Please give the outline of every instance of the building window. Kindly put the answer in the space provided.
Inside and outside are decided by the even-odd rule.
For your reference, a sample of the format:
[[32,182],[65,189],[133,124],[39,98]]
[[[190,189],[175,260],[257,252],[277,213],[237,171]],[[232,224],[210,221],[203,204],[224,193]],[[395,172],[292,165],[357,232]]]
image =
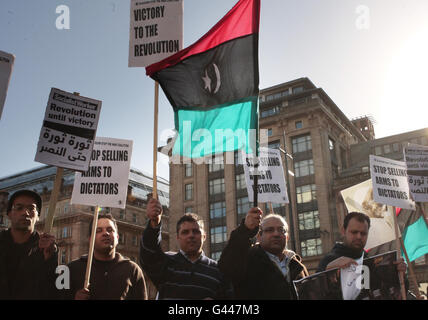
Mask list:
[[385,145],[383,147],[384,154],[388,154],[391,153],[391,148],[389,144]]
[[376,147],[375,148],[375,155],[382,155],[382,147],[378,146]]
[[330,137],[328,141],[329,145],[329,149],[330,151],[334,151],[335,149],[335,144],[334,139],[333,141]]
[[191,177],[192,175],[192,164],[190,163],[191,164],[186,163],[185,166],[185,176],[187,177]]
[[119,233],[119,244],[124,245],[125,245],[125,234],[123,233]]
[[211,255],[211,259],[218,261],[220,258],[222,252],[220,251],[216,252],[212,252]]
[[296,187],[296,191],[297,203],[302,204],[300,203],[305,203],[310,202],[316,200],[316,187],[315,183],[310,185],[306,185],[298,187]]
[[301,177],[305,176],[312,175],[314,174],[314,170],[313,159],[307,159],[309,160],[305,160],[299,161],[294,163],[294,165],[295,173],[294,171],[295,177]]
[[62,249],[61,251],[60,258],[60,264],[63,265],[67,264],[67,258],[66,260],[67,253],[66,249]]
[[213,219],[226,217],[226,204],[223,200],[222,202],[218,202],[210,203],[210,219]]
[[191,200],[193,196],[193,184],[186,184],[185,187],[185,200]]
[[303,124],[302,121],[296,121],[295,124],[295,128],[298,129],[302,129],[303,128]]
[[303,92],[304,88],[300,86],[301,87],[296,87],[292,89],[292,93],[295,94],[302,92]]
[[250,204],[248,198],[249,197],[241,197],[243,198],[239,198],[236,200],[237,206],[237,220],[238,224],[240,223],[243,218],[245,218],[245,217],[248,212],[250,208]]
[[64,214],[67,214],[69,211],[69,204],[67,201],[64,205]]
[[392,148],[393,148],[393,152],[399,152],[399,144],[397,143],[393,143]]
[[72,228],[69,226],[67,226],[60,229],[60,231],[59,238],[62,239],[71,237],[72,233]]
[[306,212],[300,213],[298,214],[299,224],[299,230],[306,230],[319,229],[320,226],[319,215],[318,211],[308,211],[310,212]]
[[212,158],[209,164],[209,172],[216,172],[224,169],[224,162],[223,155],[217,155],[217,156]]
[[264,118],[275,115],[276,114],[280,113],[280,106],[276,106],[265,110],[262,110],[261,113],[260,117],[263,118]]
[[132,221],[133,223],[137,223],[137,214],[133,213],[132,216]]
[[193,211],[193,207],[186,207],[185,209],[185,213],[192,213]]
[[210,228],[210,234],[211,244],[216,244],[223,243],[227,241],[227,237],[226,226],[222,226],[218,227]]
[[138,246],[138,237],[135,235],[133,235],[132,238],[132,245],[134,246]]
[[235,180],[236,190],[242,190],[246,189],[246,187],[245,174],[240,174],[235,176]]
[[119,213],[119,219],[121,220],[125,220],[125,210],[121,209]]
[[268,137],[271,137],[273,133],[272,129],[270,127],[268,130]]
[[293,153],[295,153],[307,151],[312,150],[311,137],[310,135],[304,135],[306,136],[302,136],[294,138],[292,140]]
[[276,140],[278,141],[275,141],[268,143],[268,148],[273,149],[279,149],[281,145],[280,146],[280,141]]
[[311,239],[304,241],[301,242],[302,257],[314,256],[323,254],[322,253],[322,243],[320,238],[315,238],[317,239]]
[[224,178],[221,178],[217,179],[209,180],[209,195],[215,195],[220,194],[225,192],[225,187]]

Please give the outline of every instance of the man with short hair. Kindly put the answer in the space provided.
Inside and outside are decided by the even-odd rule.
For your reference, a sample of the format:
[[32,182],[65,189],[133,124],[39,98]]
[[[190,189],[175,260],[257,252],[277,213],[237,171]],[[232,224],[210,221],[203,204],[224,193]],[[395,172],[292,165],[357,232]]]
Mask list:
[[[359,212],[351,212],[345,216],[343,227],[341,229],[341,233],[343,237],[343,243],[339,242],[335,244],[331,251],[320,261],[317,272],[321,272],[327,270],[336,268],[345,269],[349,268],[353,265],[361,265],[368,254],[364,250],[368,237],[370,225],[370,219],[366,214]],[[360,294],[360,290],[353,288],[350,294],[344,294],[344,299],[349,300],[353,300],[358,299],[358,295]],[[405,273],[407,269],[407,267],[402,258],[393,263],[397,265],[397,271]],[[358,274],[350,276],[357,277]]]
[[186,214],[180,218],[176,225],[178,246],[181,250],[177,253],[164,253],[160,247],[162,226],[161,220],[162,214],[162,206],[158,200],[151,198],[147,206],[147,216],[149,220],[141,240],[140,259],[142,267],[155,285],[158,290],[158,299],[190,299],[194,300],[209,299],[227,299],[232,297],[232,287],[224,278],[217,266],[217,262],[205,256],[201,248],[206,238],[203,221],[198,215],[191,213]]
[[28,190],[21,190],[14,193],[9,200],[7,207],[7,214],[11,223],[11,227],[7,230],[0,232],[0,300],[4,299],[13,300],[29,300],[50,299],[54,299],[57,261],[57,248],[55,242],[55,237],[46,233],[39,234],[35,229],[35,225],[39,218],[39,212],[41,212],[42,202],[41,197],[35,192]]
[[[288,234],[288,225],[282,216],[275,214],[270,214],[262,219],[263,213],[260,208],[251,208],[239,227],[232,232],[227,245],[223,251],[219,261],[219,268],[227,277],[231,279],[238,299],[268,299],[272,300],[282,299],[287,300],[296,298],[295,292],[292,281],[300,279],[308,275],[307,269],[301,262],[301,257],[287,248]],[[251,246],[251,239],[257,234],[258,244]]]
[[[94,252],[92,263],[89,289],[83,288],[87,267],[88,255],[84,255],[79,259],[71,262],[68,266],[70,270],[70,288],[66,294],[69,299],[82,300],[147,300],[147,295],[144,276],[140,267],[136,264],[116,251],[119,238],[116,221],[111,214],[101,214],[98,219],[95,237]],[[93,220],[90,225],[90,231],[91,233]]]

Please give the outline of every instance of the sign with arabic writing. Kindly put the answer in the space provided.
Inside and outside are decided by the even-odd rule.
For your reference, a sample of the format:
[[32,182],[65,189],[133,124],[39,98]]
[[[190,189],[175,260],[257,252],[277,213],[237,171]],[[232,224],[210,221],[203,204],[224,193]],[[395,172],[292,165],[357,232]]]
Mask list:
[[413,198],[417,202],[428,202],[428,147],[413,144],[409,144],[404,150],[404,154],[408,176],[408,180],[410,192]]
[[88,170],[99,118],[102,102],[97,100],[92,99],[72,94],[58,89],[52,88],[46,110],[43,124],[41,130],[35,160],[42,163],[70,169],[78,171],[86,171]]
[[125,208],[128,188],[128,182],[133,142],[129,140],[123,140],[108,138],[97,137],[95,141],[91,157],[91,163],[89,169],[85,172],[76,172],[74,182],[71,203],[95,206]]

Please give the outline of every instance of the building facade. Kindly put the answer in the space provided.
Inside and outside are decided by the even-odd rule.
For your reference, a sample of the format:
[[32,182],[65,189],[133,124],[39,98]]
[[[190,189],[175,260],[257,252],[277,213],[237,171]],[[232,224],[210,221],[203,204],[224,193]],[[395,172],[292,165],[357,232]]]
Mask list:
[[[70,203],[75,175],[74,171],[64,170],[60,191],[57,202],[52,234],[56,237],[59,250],[59,264],[66,264],[88,253],[90,232],[89,225],[94,215],[95,207]],[[146,213],[147,195],[152,192],[153,181],[151,177],[135,169],[131,169],[129,179],[126,209],[110,208],[101,208],[101,213],[111,213],[117,221],[119,237],[118,252],[139,264],[139,248],[141,236],[147,222]],[[43,230],[45,220],[48,210],[51,192],[53,188],[57,168],[50,166],[44,166],[38,168],[0,179],[0,202],[18,190],[27,189],[38,192],[42,198],[43,204],[39,220],[36,225],[36,230]],[[158,193],[159,199],[164,208],[164,213],[162,223],[167,226],[169,214],[169,188],[168,181],[158,177]],[[8,228],[8,223],[5,205],[0,205],[0,228]],[[168,228],[165,227],[162,234],[163,239],[162,246],[164,251],[169,251],[169,237]],[[146,280],[149,298],[153,299],[156,294],[156,289],[146,276]]]
[[[290,240],[287,246],[302,256],[305,264],[311,273],[315,272],[320,260],[340,238],[340,231],[346,211],[339,191],[369,178],[369,153],[402,160],[402,148],[406,141],[428,146],[428,129],[420,130],[376,140],[372,119],[366,116],[350,121],[322,88],[318,88],[307,78],[301,78],[265,89],[260,92],[260,135],[263,142],[263,134],[267,135],[268,145],[272,148],[282,148],[290,205],[273,205],[273,210],[285,217],[289,225]],[[239,162],[239,154],[227,153],[208,160],[204,164],[186,163],[170,164],[170,213],[170,227],[174,226],[180,215],[185,212],[195,212],[203,217],[206,224],[207,240],[204,246],[205,253],[215,259],[219,258],[231,232],[238,226],[250,207],[245,181],[243,166]],[[175,230],[170,228],[170,238],[175,239]],[[235,159],[234,164],[223,160],[227,157]],[[263,204],[258,204],[266,212],[270,210]],[[173,240],[170,245],[173,250],[175,245]]]

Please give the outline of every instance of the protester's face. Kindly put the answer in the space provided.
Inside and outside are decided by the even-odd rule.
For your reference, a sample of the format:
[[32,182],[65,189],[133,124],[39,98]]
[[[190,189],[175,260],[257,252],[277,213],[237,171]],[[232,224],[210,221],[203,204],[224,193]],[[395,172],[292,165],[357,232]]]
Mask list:
[[367,221],[361,222],[353,217],[349,222],[347,228],[345,229],[342,228],[342,233],[344,237],[344,244],[348,247],[359,251],[363,250],[365,246],[367,241],[369,228],[368,229],[368,225]]
[[179,227],[177,238],[178,244],[181,250],[182,250],[188,255],[193,255],[198,254],[202,251],[202,247],[205,240],[206,235],[200,227],[198,223],[194,222],[184,221]]
[[118,243],[119,237],[116,228],[114,224],[110,219],[103,218],[98,220],[95,239],[95,243],[94,250],[102,254],[106,254],[111,253],[111,251],[115,249]]
[[11,210],[8,215],[11,222],[11,227],[16,230],[34,232],[35,223],[39,220],[38,215],[37,206],[35,199],[29,196],[22,195],[17,197],[14,201]]
[[288,234],[285,229],[286,228],[281,220],[275,217],[271,217],[263,221],[260,232],[258,238],[260,245],[263,249],[275,255],[279,254],[284,251],[287,243],[288,238]]

